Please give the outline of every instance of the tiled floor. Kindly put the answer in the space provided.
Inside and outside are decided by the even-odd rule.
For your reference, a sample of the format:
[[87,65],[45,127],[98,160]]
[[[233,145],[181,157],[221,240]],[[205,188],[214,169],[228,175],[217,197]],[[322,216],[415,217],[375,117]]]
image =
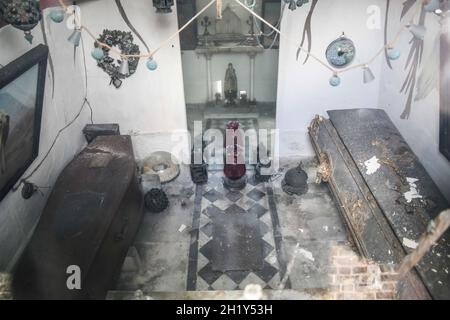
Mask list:
[[146,292],[155,292],[168,291],[173,292],[186,290],[186,284],[188,260],[188,254],[191,240],[190,233],[186,230],[179,232],[181,226],[191,226],[192,220],[195,187],[190,178],[188,167],[182,165],[180,174],[177,179],[163,187],[170,200],[169,208],[160,214],[145,213],[140,229],[135,240],[135,246],[141,260],[141,267],[139,268],[130,256],[126,259],[118,285],[118,290],[135,290],[140,289]]
[[[258,284],[267,289],[291,288],[301,290],[329,288],[332,283],[330,277],[332,273],[331,250],[337,245],[352,248],[347,239],[347,232],[327,186],[314,184],[316,162],[310,159],[304,160],[304,167],[308,174],[309,192],[302,196],[289,196],[281,190],[281,180],[285,172],[298,164],[299,159],[281,159],[280,174],[270,182],[257,184],[251,177],[245,189],[239,192],[230,192],[222,186],[222,172],[210,172],[208,185],[196,186],[191,183],[188,166],[183,166],[180,176],[174,181],[164,186],[170,200],[170,207],[164,212],[157,214],[146,213],[135,244],[141,263],[140,268],[130,256],[126,260],[118,287],[119,290],[136,290],[140,289],[144,292],[174,292],[190,290],[233,290],[244,289],[247,284]],[[221,272],[212,270],[213,224],[211,216],[215,214],[252,214],[258,218],[263,254],[263,269],[250,271],[251,270]]]
[[[203,190],[203,196],[201,202],[201,212],[199,216],[200,224],[200,229],[198,241],[198,260],[196,278],[189,290],[225,290],[244,289],[247,284],[252,283],[260,284],[264,288],[274,289],[278,287],[280,282],[279,263],[276,257],[275,244],[271,216],[269,212],[268,197],[265,184],[255,182],[253,178],[250,178],[246,188],[237,192],[231,192],[224,188],[222,182],[222,171],[210,172],[209,181]],[[263,265],[261,270],[249,271],[230,271],[224,272],[214,271],[212,267],[213,245],[213,222],[211,216],[217,214],[221,215],[242,214],[254,214],[258,219],[263,255]]]
[[[330,259],[332,248],[338,246],[351,247],[348,238],[348,233],[332,196],[326,184],[315,184],[316,164],[315,159],[302,159],[304,169],[308,175],[308,194],[301,196],[290,196],[283,192],[281,188],[282,177],[272,182],[278,211],[280,219],[280,226],[287,263],[292,262],[292,267],[289,273],[289,277],[292,288],[301,290],[306,289],[328,288],[331,284],[330,274],[334,270]],[[284,159],[281,163],[281,169],[283,173],[299,164],[299,159]]]

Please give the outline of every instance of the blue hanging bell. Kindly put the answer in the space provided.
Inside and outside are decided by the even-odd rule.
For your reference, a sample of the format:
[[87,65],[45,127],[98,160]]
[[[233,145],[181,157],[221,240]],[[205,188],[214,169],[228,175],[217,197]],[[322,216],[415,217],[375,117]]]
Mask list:
[[401,55],[400,51],[394,48],[389,48],[387,51],[387,55],[390,60],[397,60],[399,59]]
[[64,20],[65,16],[65,13],[63,9],[59,8],[60,9],[53,9],[50,13],[49,15],[52,21],[56,23],[60,23]]
[[341,81],[340,77],[336,74],[334,75],[330,78],[329,83],[331,86],[336,87],[340,85]]
[[92,50],[91,54],[94,59],[98,61],[102,59],[103,59],[104,55],[104,53],[102,49],[103,48],[97,47]]
[[152,59],[150,59],[148,60],[146,65],[148,69],[152,71],[156,70],[158,66],[156,61]]

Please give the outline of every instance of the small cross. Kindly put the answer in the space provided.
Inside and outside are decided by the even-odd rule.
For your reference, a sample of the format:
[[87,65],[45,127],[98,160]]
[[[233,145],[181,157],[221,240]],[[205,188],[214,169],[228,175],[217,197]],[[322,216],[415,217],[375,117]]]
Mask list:
[[201,27],[202,25],[205,29],[203,35],[205,36],[210,35],[209,30],[208,32],[208,28],[211,24],[211,21],[210,21],[208,16],[204,16],[203,21],[201,21]]

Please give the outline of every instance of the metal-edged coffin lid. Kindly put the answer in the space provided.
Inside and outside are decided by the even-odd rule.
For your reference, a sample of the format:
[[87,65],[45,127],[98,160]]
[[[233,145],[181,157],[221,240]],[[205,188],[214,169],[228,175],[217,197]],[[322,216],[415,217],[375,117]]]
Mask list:
[[[401,245],[405,254],[411,252],[413,245],[427,229],[428,223],[443,210],[449,208],[449,204],[439,190],[418,159],[387,115],[384,110],[374,109],[328,110],[330,123],[338,136],[369,190],[382,214]],[[433,298],[440,299],[450,299],[450,276],[448,272],[450,248],[450,232],[447,231],[434,248],[426,255],[416,267],[418,273]],[[378,164],[372,168],[368,168],[369,160],[374,161]],[[379,226],[385,224],[377,216]],[[365,227],[370,229],[370,225],[366,223]],[[392,262],[399,263],[396,258]]]
[[[45,299],[75,298],[77,293],[68,291],[66,285],[68,275],[66,271],[68,266],[75,265],[80,266],[82,279],[81,284],[85,283],[88,274],[111,227],[122,207],[123,200],[135,178],[136,168],[131,140],[130,136],[100,136],[73,159],[61,173],[55,185],[29,244],[21,258],[16,269],[15,276],[19,290],[20,296]],[[116,268],[111,264],[109,268]],[[28,285],[30,292],[26,291]]]

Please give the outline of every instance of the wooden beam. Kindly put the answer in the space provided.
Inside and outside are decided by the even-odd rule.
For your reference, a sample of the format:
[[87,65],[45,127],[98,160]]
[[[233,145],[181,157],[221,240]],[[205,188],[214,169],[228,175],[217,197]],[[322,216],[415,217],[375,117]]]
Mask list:
[[442,212],[436,219],[431,221],[427,232],[423,234],[419,241],[417,248],[412,252],[404,258],[397,271],[399,279],[403,278],[423,257],[439,239],[445,232],[450,226],[450,209]]
[[219,20],[223,19],[222,18],[222,11],[223,7],[222,0],[217,0],[216,5],[217,10],[217,14],[216,18]]

